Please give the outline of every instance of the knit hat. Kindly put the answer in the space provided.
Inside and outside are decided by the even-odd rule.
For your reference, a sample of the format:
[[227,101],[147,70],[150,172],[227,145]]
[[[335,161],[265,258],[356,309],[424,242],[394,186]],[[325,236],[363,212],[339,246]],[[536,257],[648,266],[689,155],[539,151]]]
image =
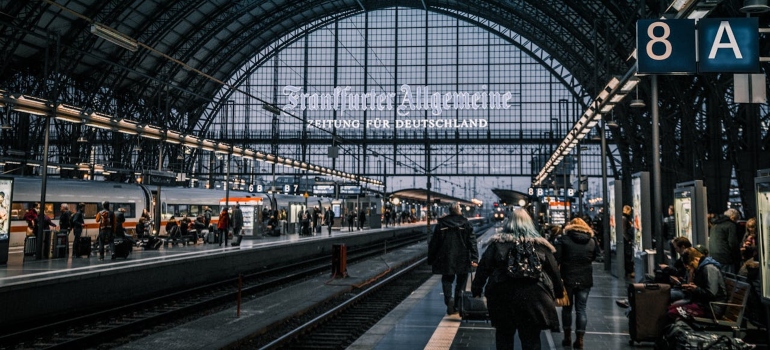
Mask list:
[[593,236],[593,231],[591,227],[585,223],[585,221],[580,218],[576,218],[571,220],[569,224],[565,226],[564,231],[565,233],[574,232],[581,232]]

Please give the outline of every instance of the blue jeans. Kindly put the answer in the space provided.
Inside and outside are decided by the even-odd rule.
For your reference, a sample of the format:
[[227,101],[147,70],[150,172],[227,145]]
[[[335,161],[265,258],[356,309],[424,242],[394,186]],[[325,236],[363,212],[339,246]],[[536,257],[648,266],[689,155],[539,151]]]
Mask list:
[[574,304],[576,315],[576,322],[575,333],[585,333],[587,322],[586,307],[588,298],[591,288],[585,288],[565,286],[567,292],[570,300],[571,304],[562,308],[562,325],[564,329],[571,329],[572,319],[572,309]]

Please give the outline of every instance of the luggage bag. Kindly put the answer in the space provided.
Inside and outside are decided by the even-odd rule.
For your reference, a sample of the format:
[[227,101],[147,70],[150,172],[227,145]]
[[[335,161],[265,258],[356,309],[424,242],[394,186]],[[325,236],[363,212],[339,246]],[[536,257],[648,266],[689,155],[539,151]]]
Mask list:
[[27,236],[26,238],[25,236],[24,247],[24,255],[28,256],[35,255],[36,251],[36,243],[37,239],[36,236]]
[[211,231],[210,231],[204,236],[206,237],[205,240],[206,243],[212,244],[216,243],[216,236],[215,232]]
[[[467,321],[471,320],[478,321],[489,321],[489,316],[486,299],[483,295],[478,298],[474,298],[471,291],[464,290],[461,296],[458,311],[463,321]],[[468,281],[469,282],[473,281],[473,275],[473,273]]]
[[629,334],[632,342],[655,341],[663,334],[663,327],[666,323],[667,313],[670,297],[670,285],[657,283],[634,283],[628,285],[628,298],[631,309],[628,317],[629,323]]
[[161,239],[157,237],[153,236],[150,236],[148,240],[144,247],[146,251],[147,250],[158,250],[163,243]]
[[92,247],[91,238],[90,236],[81,236],[78,241],[78,249],[74,252],[74,256],[90,256],[91,254]]
[[127,259],[132,250],[132,246],[129,241],[123,238],[115,238],[114,243],[115,248],[114,255],[116,257],[125,258]]

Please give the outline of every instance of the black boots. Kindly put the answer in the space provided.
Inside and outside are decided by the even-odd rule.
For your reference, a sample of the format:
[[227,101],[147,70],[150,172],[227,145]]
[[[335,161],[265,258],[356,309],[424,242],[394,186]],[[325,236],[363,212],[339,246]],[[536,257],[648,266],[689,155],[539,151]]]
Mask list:
[[571,329],[569,328],[564,328],[564,337],[562,341],[562,346],[563,346],[567,347],[571,345]]
[[583,349],[583,343],[584,333],[576,333],[576,339],[574,343],[573,344],[573,348],[576,349]]
[[454,299],[450,298],[446,301],[447,309],[447,315],[451,315],[457,313],[457,312],[454,305]]

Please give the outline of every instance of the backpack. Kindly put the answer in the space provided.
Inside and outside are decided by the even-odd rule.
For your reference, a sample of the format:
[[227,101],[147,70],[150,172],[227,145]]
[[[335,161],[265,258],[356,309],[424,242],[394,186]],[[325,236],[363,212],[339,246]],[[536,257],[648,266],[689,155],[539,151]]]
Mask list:
[[510,248],[507,254],[507,275],[514,279],[520,279],[524,278],[538,280],[542,273],[542,264],[538,256],[533,242],[529,241],[515,241],[514,246]]
[[99,213],[100,217],[101,215],[99,228],[100,230],[105,229],[111,230],[113,229],[111,212],[107,210],[104,210]]

